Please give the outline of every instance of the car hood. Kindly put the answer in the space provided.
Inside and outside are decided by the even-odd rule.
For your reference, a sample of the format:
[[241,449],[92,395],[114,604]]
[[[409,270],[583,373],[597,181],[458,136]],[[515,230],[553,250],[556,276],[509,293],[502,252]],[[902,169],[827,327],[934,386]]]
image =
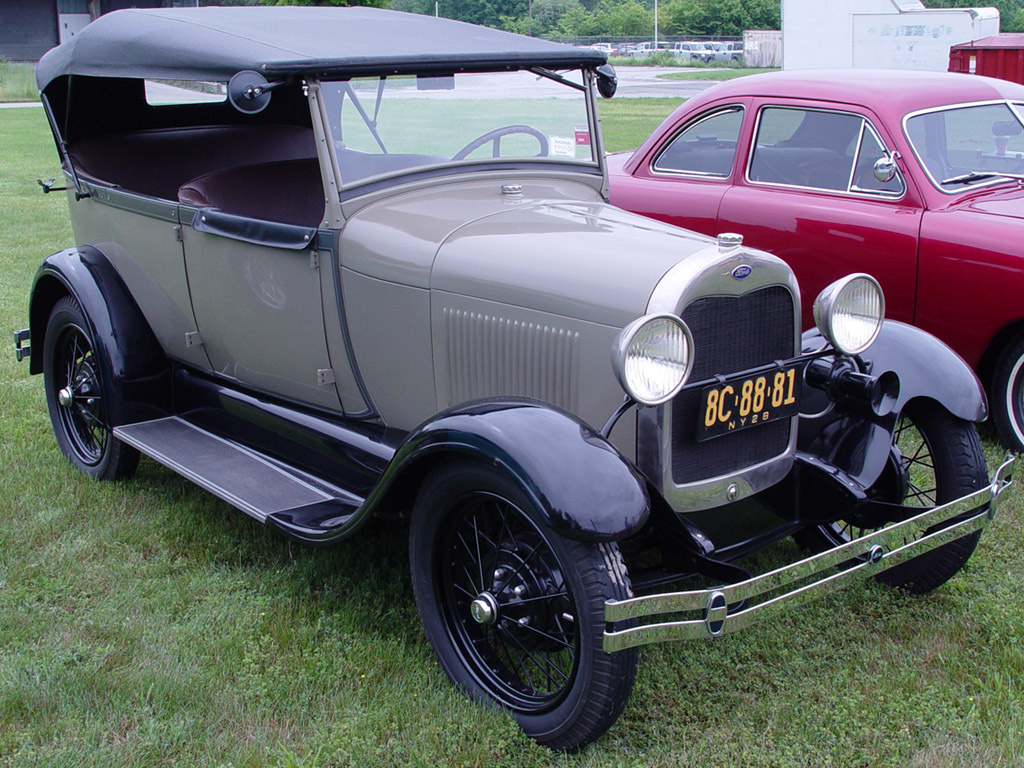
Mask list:
[[962,208],[969,211],[1019,219],[1024,219],[1024,191],[1015,188],[1001,193],[993,190],[983,196],[971,198],[963,203]]
[[713,239],[638,216],[601,202],[536,201],[518,205],[468,223],[454,231],[441,246],[434,261],[430,282],[431,290],[453,293],[618,327],[645,313],[653,288],[670,268],[693,254],[714,246]]

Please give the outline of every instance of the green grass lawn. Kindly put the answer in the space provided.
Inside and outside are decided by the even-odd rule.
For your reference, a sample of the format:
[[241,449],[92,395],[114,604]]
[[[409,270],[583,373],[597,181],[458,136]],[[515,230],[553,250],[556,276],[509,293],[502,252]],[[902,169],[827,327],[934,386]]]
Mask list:
[[606,151],[611,152],[637,148],[648,136],[683,100],[675,98],[660,98],[618,99],[614,98],[609,100],[601,100],[599,105],[602,122],[602,132]]
[[[383,521],[332,550],[312,550],[288,541],[146,458],[134,480],[116,484],[93,483],[71,469],[56,447],[46,413],[41,383],[5,349],[0,366],[0,766],[164,766],[481,766],[722,766],[919,768],[1024,765],[1024,515],[1016,488],[962,573],[930,596],[916,599],[871,583],[721,640],[657,646],[643,650],[636,689],[620,721],[602,740],[579,755],[555,755],[525,739],[505,715],[473,704],[454,690],[440,672],[419,626],[409,584],[404,527]],[[63,195],[42,195],[34,179],[61,176],[41,109],[0,110],[0,331],[25,327],[31,278],[42,257],[73,243]],[[611,148],[634,147],[675,104],[659,100],[643,103],[602,103]],[[1003,455],[986,430],[990,468]]]
[[34,65],[29,63],[20,63],[10,62],[0,58],[0,103],[9,102],[21,102],[38,101],[39,97],[34,76]]

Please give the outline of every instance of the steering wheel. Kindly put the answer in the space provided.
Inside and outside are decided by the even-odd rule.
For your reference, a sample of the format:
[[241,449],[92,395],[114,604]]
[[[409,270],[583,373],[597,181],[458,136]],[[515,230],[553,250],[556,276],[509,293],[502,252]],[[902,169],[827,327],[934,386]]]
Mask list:
[[501,157],[500,148],[501,138],[508,135],[519,134],[526,134],[537,140],[540,150],[535,157],[546,157],[549,153],[549,144],[546,136],[534,127],[525,125],[509,125],[486,132],[470,142],[461,149],[452,157],[453,162],[464,159],[478,148],[488,143],[492,143],[492,157]]

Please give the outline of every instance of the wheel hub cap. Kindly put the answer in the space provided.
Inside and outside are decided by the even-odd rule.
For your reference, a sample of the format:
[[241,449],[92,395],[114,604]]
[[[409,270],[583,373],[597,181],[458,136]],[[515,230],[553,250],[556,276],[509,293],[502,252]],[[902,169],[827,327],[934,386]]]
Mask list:
[[59,404],[64,407],[70,407],[73,402],[73,392],[69,386],[63,388],[59,391],[57,396]]
[[470,613],[473,620],[480,624],[487,625],[494,624],[498,618],[498,605],[494,596],[487,592],[484,592],[470,604]]

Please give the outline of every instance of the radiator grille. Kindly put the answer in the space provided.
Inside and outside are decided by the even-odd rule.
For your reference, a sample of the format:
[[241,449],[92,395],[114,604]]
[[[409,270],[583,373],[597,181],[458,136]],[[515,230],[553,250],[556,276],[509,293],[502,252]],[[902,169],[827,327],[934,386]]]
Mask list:
[[[720,374],[727,375],[792,357],[794,353],[794,300],[787,289],[780,286],[770,286],[739,297],[708,297],[695,300],[682,312],[682,318],[692,331],[695,342],[694,369],[689,381],[700,382]],[[788,446],[791,422],[785,419],[727,434],[699,443],[695,439],[701,390],[700,386],[686,389],[672,401],[672,476],[675,484],[681,485],[731,473],[772,458],[784,452]]]
[[579,333],[574,331],[467,311],[445,308],[443,312],[445,333],[448,349],[448,377],[450,384],[449,404],[488,397],[511,395],[538,398],[576,413],[579,406]]

